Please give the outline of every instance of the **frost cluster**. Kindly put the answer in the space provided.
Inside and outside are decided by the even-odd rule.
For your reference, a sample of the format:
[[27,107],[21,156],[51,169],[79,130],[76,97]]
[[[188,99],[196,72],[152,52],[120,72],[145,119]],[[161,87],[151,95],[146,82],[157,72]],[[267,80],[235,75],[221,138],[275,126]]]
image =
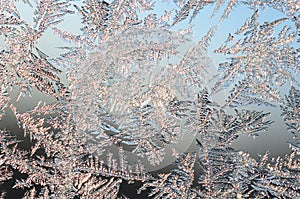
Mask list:
[[[86,0],[80,2],[73,0],[0,0],[0,118],[1,124],[7,120],[9,113],[13,113],[13,118],[22,134],[7,129],[5,124],[0,126],[0,198],[169,198],[177,199],[190,198],[300,198],[300,124],[299,53],[300,5],[298,0],[266,1],[213,0],[209,1],[191,0],[158,1],[148,0],[114,0],[110,1]],[[282,111],[281,116],[287,127],[287,134],[292,136],[293,142],[288,143],[291,151],[283,157],[273,158],[267,153],[256,160],[246,152],[234,149],[231,144],[242,135],[258,136],[262,131],[267,131],[274,122],[270,118],[271,112],[258,111],[270,107],[276,107]],[[192,135],[194,151],[181,152],[173,148],[173,154],[177,159],[168,171],[157,174],[147,171],[145,164],[160,165],[168,155],[166,147],[179,143],[185,135]],[[230,33],[225,41],[217,48],[212,44],[221,25],[232,19],[231,14],[240,9],[247,10],[252,13],[238,29]],[[38,43],[49,34],[57,35],[63,44],[57,47],[63,52],[56,57],[48,55]],[[195,43],[190,40],[202,11],[207,13],[212,6],[211,23],[204,36],[197,38]],[[19,108],[19,103],[36,93],[46,96],[54,103],[39,102],[36,106],[25,111]],[[75,16],[80,16],[81,30],[77,33],[63,29],[63,21]],[[222,54],[225,59],[218,64],[218,71],[211,77],[212,66],[209,53]],[[284,17],[265,20],[261,16],[266,9],[279,13]],[[32,20],[23,15],[21,7],[32,11]],[[215,98],[222,92],[226,93],[222,101]],[[125,189],[134,190],[134,195],[128,194]],[[135,155],[135,162],[131,161],[130,155]],[[62,79],[67,75],[67,82]]]

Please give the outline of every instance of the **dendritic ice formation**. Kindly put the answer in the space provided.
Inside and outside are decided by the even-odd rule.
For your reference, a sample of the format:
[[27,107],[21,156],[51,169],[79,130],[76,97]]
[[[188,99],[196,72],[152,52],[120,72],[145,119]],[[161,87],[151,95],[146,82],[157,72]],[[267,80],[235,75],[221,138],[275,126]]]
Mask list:
[[[163,1],[139,0],[114,0],[110,1],[86,0],[80,2],[71,0],[0,0],[0,83],[0,198],[179,198],[300,198],[300,148],[299,133],[300,129],[299,48],[299,0],[252,1],[224,0],[200,1],[185,0]],[[282,111],[281,119],[287,126],[287,136],[291,136],[290,151],[283,157],[271,157],[268,153],[255,160],[248,152],[235,150],[231,144],[242,135],[258,136],[277,122],[270,119],[272,112],[263,111],[272,106]],[[172,150],[177,159],[170,168],[158,174],[147,171],[146,164],[160,165],[168,155],[165,151],[170,145],[179,143],[185,135],[193,135],[192,150],[178,153],[176,147]],[[246,8],[251,14],[239,28],[226,35],[223,43],[216,47],[212,42],[224,22],[232,20],[231,13]],[[207,12],[211,18],[219,21],[205,30],[206,34],[191,40],[202,12]],[[50,55],[41,43],[49,34],[60,39],[61,46],[57,46],[62,54],[56,56]],[[35,93],[48,97],[53,103],[40,103],[26,110],[20,109],[20,103]],[[209,54],[213,58],[214,54],[224,54],[225,61],[218,62],[218,71],[213,71]],[[64,29],[65,21],[79,17],[78,30]],[[266,20],[260,17],[266,9],[279,13],[281,17]],[[16,132],[9,128],[7,121],[16,123]],[[215,99],[223,91],[222,99]],[[63,81],[65,73],[68,80]]]
[[[102,154],[105,148],[113,143],[130,147],[133,153],[142,157],[146,156],[150,164],[157,165],[164,160],[164,145],[178,142],[187,127],[185,121],[187,117],[180,115],[178,102],[185,100],[191,103],[196,96],[205,77],[198,77],[194,74],[204,65],[207,58],[202,54],[203,60],[189,60],[180,60],[181,56],[178,52],[180,48],[186,49],[190,41],[181,34],[170,31],[163,27],[148,27],[143,25],[134,27],[116,34],[112,37],[107,37],[102,45],[86,55],[70,72],[70,89],[71,95],[68,103],[77,131],[87,134],[87,142],[96,146],[98,155]],[[187,66],[202,62],[192,72]]]

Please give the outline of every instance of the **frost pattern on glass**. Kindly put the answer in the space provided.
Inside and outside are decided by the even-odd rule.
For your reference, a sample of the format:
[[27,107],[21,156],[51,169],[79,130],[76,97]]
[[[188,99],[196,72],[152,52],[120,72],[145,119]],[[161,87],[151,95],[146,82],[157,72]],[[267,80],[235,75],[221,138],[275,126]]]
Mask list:
[[[259,25],[258,18],[259,11],[257,9],[251,18],[249,18],[246,22],[234,35],[230,35],[225,44],[215,51],[217,53],[222,53],[230,55],[230,62],[221,63],[219,69],[221,71],[221,75],[214,88],[214,91],[218,91],[222,86],[235,83],[226,105],[233,106],[253,104],[259,104],[272,105],[272,103],[282,101],[277,86],[281,86],[288,82],[296,82],[295,75],[297,72],[298,54],[296,50],[291,45],[296,36],[296,32],[289,32],[290,28],[288,26],[284,26],[279,32],[277,37],[274,37],[275,32],[274,28],[288,19],[286,18],[277,19],[271,22],[266,22],[262,25]],[[242,34],[243,38],[234,42],[234,37]]]
[[[284,13],[290,17],[294,21],[298,24],[298,30],[299,28],[299,2],[296,0],[281,0],[283,1],[275,0],[262,0],[258,1],[252,0],[247,0],[243,1],[237,0],[212,0],[208,1],[188,0],[173,0],[178,5],[180,9],[176,11],[176,15],[174,19],[174,24],[178,23],[184,20],[190,16],[190,23],[198,14],[200,10],[212,4],[214,8],[213,10],[212,17],[216,15],[223,8],[223,12],[220,19],[220,23],[221,22],[228,17],[230,13],[234,10],[234,8],[240,5],[244,5],[248,6],[252,9],[263,8],[263,9],[267,6],[271,7]],[[189,15],[192,11],[192,16]]]
[[[161,1],[141,0],[114,0],[110,1],[88,0],[80,2],[69,0],[0,0],[0,83],[0,198],[16,198],[11,194],[19,192],[21,198],[151,198],[300,198],[300,146],[299,133],[300,129],[299,52],[299,0],[265,1],[213,0],[209,1],[187,0]],[[268,152],[255,159],[248,152],[235,150],[231,145],[243,135],[255,137],[269,130],[276,122],[271,119],[272,113],[267,111],[270,106],[281,108],[283,120],[291,137],[290,152],[281,157],[272,157]],[[247,8],[253,13],[236,32],[231,32],[224,43],[212,52],[223,55],[227,60],[220,63],[217,71],[209,82],[211,66],[210,53],[216,35],[222,24],[232,20],[231,15],[240,8]],[[192,151],[178,152],[176,148],[170,149],[177,159],[168,171],[148,172],[146,168],[147,163],[158,166],[168,158],[168,150],[187,135],[193,136]],[[205,30],[206,34],[192,42],[190,38],[197,26],[196,19],[211,6],[210,17],[219,21]],[[57,35],[64,43],[59,48],[63,53],[56,57],[49,56],[39,44],[48,33]],[[56,102],[50,103],[39,102],[32,108],[23,111],[19,104],[36,93],[43,95]],[[63,21],[79,15],[80,33],[64,30]],[[283,17],[263,20],[263,12],[268,9],[281,13]],[[28,20],[21,8],[32,9],[32,20]],[[222,102],[216,96],[224,91],[227,95]],[[7,123],[9,117],[17,125],[12,129]],[[65,84],[62,77],[66,72],[69,82]],[[159,6],[164,4],[173,5],[162,10]],[[134,189],[135,195],[127,194],[128,189]],[[265,111],[257,110],[262,105]],[[290,93],[284,93],[287,87]]]
[[[123,31],[103,41],[103,47],[97,48],[90,54],[76,67],[70,72],[71,80],[70,90],[72,94],[69,103],[71,112],[78,131],[86,132],[93,143],[103,143],[98,148],[105,147],[104,143],[124,144],[133,147],[133,152],[142,156],[146,155],[151,164],[158,164],[163,160],[164,148],[165,143],[174,143],[181,135],[181,118],[174,115],[170,112],[170,104],[175,99],[191,99],[193,94],[199,87],[204,78],[196,80],[189,72],[182,63],[173,63],[169,60],[176,59],[177,49],[180,44],[188,41],[182,35],[170,32],[164,28],[136,27],[129,30]],[[199,81],[199,86],[192,86],[195,81]]]
[[187,154],[186,157],[180,159],[178,165],[178,169],[173,169],[170,173],[164,174],[159,174],[159,178],[149,182],[144,183],[142,187],[137,191],[140,192],[151,186],[151,192],[148,196],[155,198],[168,198],[172,199],[181,198],[196,198],[198,194],[196,190],[192,188],[194,177],[193,169],[195,161],[195,154]]
[[65,15],[72,12],[67,8],[71,5],[66,1],[36,1],[36,8],[33,19],[33,24],[30,24],[20,18],[20,14],[17,9],[14,1],[1,1],[1,17],[3,21],[0,24],[0,35],[5,37],[5,43],[7,47],[0,52],[1,62],[1,66],[5,66],[5,71],[1,72],[2,79],[6,79],[6,84],[1,85],[14,86],[18,86],[20,90],[18,100],[23,96],[31,94],[33,88],[37,89],[42,92],[49,94],[58,99],[59,96],[56,90],[60,88],[61,84],[58,76],[61,71],[51,64],[45,54],[40,49],[35,46],[46,30],[60,23]]
[[299,90],[292,86],[289,92],[289,96],[286,96],[285,105],[281,106],[282,110],[282,114],[288,130],[292,135],[296,142],[295,144],[293,143],[289,143],[292,150],[297,152],[298,156],[300,153],[300,133],[299,135],[300,129],[300,90]]

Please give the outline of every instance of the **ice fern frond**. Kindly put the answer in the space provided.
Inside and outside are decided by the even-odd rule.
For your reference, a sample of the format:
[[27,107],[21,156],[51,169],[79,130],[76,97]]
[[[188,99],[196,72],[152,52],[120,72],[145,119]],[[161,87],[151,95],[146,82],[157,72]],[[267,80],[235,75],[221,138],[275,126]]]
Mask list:
[[19,100],[21,96],[30,95],[34,88],[39,90],[41,92],[48,94],[57,99],[60,97],[58,91],[62,86],[60,82],[59,75],[62,72],[54,66],[49,59],[36,45],[48,28],[53,27],[60,23],[65,15],[72,13],[68,8],[71,5],[66,1],[48,0],[50,1],[37,1],[35,6],[36,8],[34,20],[35,25],[31,26],[28,22],[20,19],[20,14],[16,11],[16,6],[13,1],[5,3],[4,1],[1,1],[0,6],[1,7],[0,12],[2,23],[0,22],[1,35],[5,36],[5,48],[0,53],[0,65],[6,68],[6,73],[2,76],[7,83],[3,85],[10,86],[13,84],[19,87],[20,91]]
[[230,1],[227,6],[223,14],[220,19],[220,23],[221,22],[226,18],[227,18],[231,11],[232,11],[233,7],[237,5],[239,1],[240,0],[230,0]]
[[[174,25],[184,20],[190,15],[190,14],[192,10],[192,14],[190,18],[190,22],[198,15],[199,11],[206,7],[207,6],[216,4],[215,5],[213,12],[212,17],[216,14],[225,3],[225,0],[208,0],[204,1],[198,0],[191,0],[187,1],[178,1],[179,7],[180,5],[180,10],[178,11],[174,19],[173,25]],[[221,22],[226,18],[227,18],[230,13],[234,7],[240,4],[240,0],[230,0],[223,14],[220,19],[220,23]]]
[[[70,118],[60,105],[46,105],[42,106],[39,105],[29,112],[19,113],[14,106],[11,106],[20,125],[24,131],[26,137],[30,136],[30,149],[23,149],[16,144],[21,141],[17,141],[2,132],[0,138],[1,143],[0,164],[0,171],[5,177],[4,182],[10,179],[11,174],[15,172],[19,172],[24,175],[14,184],[13,188],[18,189],[26,189],[25,198],[34,196],[56,198],[72,198],[76,197],[89,198],[116,198],[119,192],[120,183],[124,180],[131,181],[139,180],[143,181],[149,178],[140,163],[133,169],[129,167],[123,150],[120,146],[119,156],[120,164],[117,164],[112,154],[109,154],[105,163],[92,155],[94,149],[93,146],[85,146],[86,143],[82,137],[75,132],[71,132],[73,128],[70,124]],[[75,140],[69,139],[73,136],[81,140]]]
[[295,132],[295,133],[300,131],[300,122],[299,118],[300,114],[300,91],[293,86],[291,88],[288,96],[286,96],[286,102],[284,106],[282,106],[282,110],[283,112],[282,114],[284,117],[285,122],[288,124],[289,128],[289,129],[292,133]]
[[[255,93],[256,90],[259,86],[254,87],[248,82],[245,79],[241,81],[238,81],[230,92],[230,94],[227,99],[225,104],[223,107],[229,106],[230,107],[236,107],[249,105],[253,104],[257,104],[269,106],[274,106],[273,104],[268,102],[268,100],[264,97],[262,97],[258,98],[256,92]],[[269,89],[265,92],[267,92],[271,94],[276,97],[279,97],[279,93],[275,90],[268,87],[267,88]]]
[[258,6],[264,8],[264,6],[267,6],[275,9],[285,14],[291,18],[296,24],[298,23],[299,25],[299,16],[297,16],[299,13],[299,1],[295,0],[280,0],[282,1],[272,0],[273,1],[265,0],[258,1],[252,0],[248,0],[243,2],[244,4],[252,7],[253,8],[257,8]]
[[107,179],[93,176],[92,174],[88,173],[84,174],[79,174],[75,175],[74,180],[74,189],[76,189],[77,195],[78,197],[83,198],[97,198],[101,199],[112,198],[117,198],[117,196],[119,192],[119,188],[122,181],[122,179],[109,178]]
[[45,0],[41,1],[35,1],[37,2],[36,9],[34,13],[35,17],[34,18],[34,24],[35,22],[34,29],[40,32],[44,32],[46,29],[56,25],[62,22],[65,15],[74,13],[73,11],[69,9],[70,5],[70,0]]
[[201,193],[203,198],[269,198],[275,197],[280,198],[295,198],[299,197],[299,171],[299,160],[296,155],[295,152],[290,155],[286,155],[284,158],[270,159],[268,154],[266,154],[257,161],[249,156],[249,154],[242,152],[236,152],[228,150],[213,150],[208,153],[208,156],[202,164],[205,165],[207,170],[204,175],[200,175],[199,181]]
[[[281,102],[282,100],[277,87],[282,85],[287,82],[296,82],[294,72],[296,72],[297,55],[296,51],[292,46],[293,42],[295,39],[295,32],[287,33],[286,27],[283,28],[278,37],[274,37],[275,29],[278,25],[286,20],[285,18],[279,19],[272,22],[267,22],[262,25],[259,25],[258,20],[258,10],[253,15],[238,31],[236,35],[242,34],[243,38],[235,42],[230,47],[226,46],[232,41],[228,41],[217,50],[214,52],[219,53],[223,53],[227,56],[229,56],[230,61],[220,64],[219,69],[221,73],[213,89],[213,92],[217,92],[222,88],[232,85],[235,81],[239,83],[234,86],[233,92],[229,98],[226,105],[234,106],[237,104],[241,104],[245,105],[254,103],[267,104],[277,102]],[[258,99],[253,101],[252,99]]]
[[93,0],[91,1],[83,1],[83,5],[81,6],[74,5],[75,7],[80,13],[82,17],[82,22],[85,26],[81,30],[89,37],[91,37],[91,39],[95,39],[100,36],[101,33],[106,29],[108,25],[107,22],[110,16],[110,8],[109,3],[108,3],[104,1]]
[[164,174],[159,174],[159,178],[156,180],[144,183],[142,187],[138,191],[138,193],[150,187],[152,190],[149,196],[158,199],[164,198],[165,199],[189,198],[197,198],[197,192],[192,187],[193,182],[194,178],[194,166],[196,155],[194,154],[187,154],[180,162],[177,169],[173,169],[170,173]]
[[[258,136],[258,132],[263,131],[269,128],[269,127],[273,122],[266,119],[271,113],[265,113],[254,111],[245,110],[239,111],[236,110],[236,115],[235,117],[231,115],[226,114],[223,110],[217,111],[219,110],[213,110],[211,120],[210,126],[205,129],[199,134],[200,138],[207,147],[210,146],[210,147],[215,146],[221,147],[228,146],[242,134],[247,134],[253,136]],[[212,133],[213,131],[213,135],[209,135]]]
[[288,96],[286,96],[285,104],[281,106],[282,111],[282,115],[287,126],[288,130],[292,135],[296,142],[295,144],[291,143],[290,144],[290,148],[291,146],[292,150],[297,151],[298,156],[300,153],[300,91],[292,85]]
[[268,153],[263,156],[257,161],[253,159],[246,153],[239,152],[236,156],[234,161],[235,167],[231,175],[231,181],[235,187],[230,190],[238,196],[242,197],[259,198],[270,198],[274,197],[281,198],[299,198],[299,158],[298,159],[295,153],[287,155],[283,158],[278,157],[277,159],[273,158],[270,160]]
[[217,26],[212,26],[214,27],[210,28],[206,35],[199,41],[197,45],[194,46],[189,49],[176,67],[175,69],[177,73],[178,73],[186,79],[185,81],[189,81],[192,85],[196,85],[201,88],[204,83],[206,80],[205,76],[208,72],[207,69],[209,68],[211,60],[206,56],[206,52],[208,48],[210,42],[213,37],[215,32],[217,28]]
[[178,10],[174,19],[173,25],[174,25],[184,20],[189,16],[191,11],[193,10],[193,12],[192,16],[190,20],[191,20],[196,17],[196,16],[200,10],[204,8],[206,6],[214,3],[214,1],[204,1],[194,0],[191,0],[187,1],[179,1],[180,6],[180,10],[179,11]]
[[205,36],[200,40],[199,45],[202,46],[203,49],[206,50],[207,50],[208,47],[217,29],[217,26],[212,26],[214,27],[211,27]]
[[[7,84],[4,82],[3,81],[0,89],[0,121],[1,119],[4,115],[5,113],[5,109],[7,108],[9,100],[10,100],[10,97],[8,96],[7,87],[5,85]],[[0,73],[1,75],[1,70]],[[1,68],[1,64],[0,66]]]
[[240,111],[236,110],[236,115],[234,116],[226,113],[222,110],[213,109],[208,106],[210,114],[209,122],[205,122],[206,126],[202,131],[199,131],[196,139],[199,150],[198,162],[204,173],[199,176],[199,189],[202,194],[201,197],[208,198],[237,197],[238,193],[236,193],[236,186],[232,180],[231,175],[235,170],[236,165],[234,162],[238,156],[238,152],[231,148],[231,143],[241,135],[246,134],[254,136],[257,136],[260,131],[265,131],[272,123],[272,121],[266,119],[271,114],[254,111],[244,110]]

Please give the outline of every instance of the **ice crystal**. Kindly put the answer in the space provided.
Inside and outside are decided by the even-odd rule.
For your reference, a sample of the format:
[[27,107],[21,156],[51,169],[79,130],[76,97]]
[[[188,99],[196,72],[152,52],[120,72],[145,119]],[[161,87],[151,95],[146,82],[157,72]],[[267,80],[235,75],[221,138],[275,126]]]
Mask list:
[[69,5],[67,1],[37,1],[36,10],[34,14],[34,25],[31,25],[20,18],[20,14],[16,8],[14,1],[1,1],[0,7],[1,7],[2,22],[0,25],[1,33],[5,38],[5,43],[8,47],[1,51],[0,55],[1,59],[1,66],[5,66],[5,70],[1,74],[3,81],[7,82],[1,86],[19,86],[21,91],[18,100],[21,96],[30,95],[33,88],[35,88],[42,92],[49,94],[56,98],[59,98],[58,94],[55,90],[61,86],[58,75],[61,71],[52,65],[45,54],[39,49],[35,45],[45,32],[45,30],[61,22],[66,14],[71,13],[68,9]]
[[235,82],[235,84],[227,101],[226,105],[233,106],[252,104],[261,104],[272,105],[272,102],[278,102],[282,100],[278,90],[277,85],[281,86],[288,81],[291,82],[296,82],[294,73],[298,71],[297,66],[298,61],[297,59],[298,53],[291,45],[296,36],[294,32],[289,33],[289,27],[285,26],[282,28],[277,37],[273,37],[275,32],[274,28],[287,19],[283,18],[270,22],[266,22],[262,25],[259,25],[258,18],[258,10],[256,10],[251,18],[249,18],[246,22],[235,34],[239,35],[243,34],[243,38],[238,40],[229,47],[228,44],[233,42],[229,40],[214,52],[232,55],[229,62],[222,63],[219,68],[221,75],[212,90],[217,91],[226,85]]
[[172,170],[171,173],[163,174],[159,174],[159,179],[151,182],[147,182],[137,191],[140,192],[148,187],[152,187],[152,190],[149,196],[153,196],[153,198],[169,198],[173,199],[180,198],[196,198],[198,193],[192,187],[193,182],[194,178],[194,171],[193,169],[195,161],[195,154],[192,155],[187,153],[186,157],[181,160],[179,164],[177,169]]
[[[69,104],[78,130],[89,134],[92,142],[98,142],[99,152],[104,147],[109,146],[112,142],[132,146],[133,152],[142,156],[146,155],[152,164],[158,164],[163,160],[164,152],[163,146],[168,143],[174,143],[181,135],[180,127],[182,119],[176,115],[169,114],[171,102],[175,99],[186,99],[193,98],[193,93],[203,85],[204,77],[198,76],[204,69],[205,55],[201,56],[201,43],[184,56],[183,60],[175,62],[170,60],[175,58],[179,47],[190,41],[180,34],[172,32],[163,27],[149,27],[146,23],[145,27],[139,26],[118,33],[114,33],[114,37],[107,37],[100,48],[95,48],[93,53],[84,56],[83,60],[70,73],[71,84],[70,89],[72,93]],[[151,20],[147,16],[146,21]]]
[[[169,101],[175,97],[174,92],[171,88],[179,84],[175,81],[171,83],[166,84],[164,78],[167,74],[179,76],[175,73],[171,74],[166,69],[155,66],[156,63],[161,61],[166,56],[176,53],[176,35],[162,28],[153,29],[151,28],[144,30],[139,27],[132,30],[127,30],[108,38],[102,41],[107,47],[95,49],[95,53],[88,55],[82,55],[82,60],[84,64],[80,63],[70,74],[72,96],[70,100],[70,110],[74,115],[74,121],[77,125],[78,132],[86,133],[87,137],[87,142],[92,143],[97,149],[97,153],[101,154],[105,147],[109,146],[114,143],[129,145],[134,147],[134,152],[140,155],[146,155],[151,163],[156,164],[162,161],[164,152],[162,146],[166,143],[173,142],[174,138],[179,137],[178,126],[178,119],[162,112],[167,111]],[[92,82],[97,79],[99,74],[107,74],[101,79],[97,80],[98,83],[94,83],[92,88],[86,82],[87,80]],[[162,72],[161,76],[158,72],[152,73],[154,67]],[[128,95],[122,95],[124,90],[128,91]],[[75,58],[70,54],[69,58],[78,59],[77,54]],[[115,57],[115,53],[121,55],[120,57]],[[82,70],[81,76],[76,75]],[[84,91],[77,88],[85,88]],[[85,114],[85,110],[90,110]],[[157,114],[159,116],[154,120]],[[153,49],[149,52],[149,48]],[[86,70],[88,66],[90,70]],[[93,100],[88,102],[85,100]]]
[[297,16],[297,12],[299,12],[299,2],[296,0],[285,0],[281,1],[275,0],[270,1],[262,0],[258,1],[248,0],[243,1],[237,0],[230,0],[229,2],[224,0],[212,0],[208,1],[188,0],[174,0],[175,4],[176,2],[180,8],[177,13],[174,19],[173,25],[179,22],[185,20],[189,16],[191,11],[193,11],[190,20],[190,22],[198,15],[200,10],[202,10],[209,5],[214,5],[214,9],[211,17],[215,16],[226,3],[227,5],[220,19],[220,23],[226,18],[227,18],[232,11],[234,7],[241,5],[246,5],[253,9],[264,8],[268,6],[278,10],[286,14],[297,23],[299,24],[299,16]]
[[299,135],[300,129],[300,115],[299,117],[300,111],[300,91],[294,87],[291,87],[289,94],[289,96],[286,96],[286,102],[284,106],[282,106],[282,108],[284,120],[288,128],[288,129],[292,134],[296,142],[296,144],[294,144],[290,143],[291,146],[293,150],[297,151],[297,154],[300,154],[300,139]]
[[[70,0],[38,0],[34,1],[0,0],[0,123],[0,198],[188,198],[300,198],[299,147],[300,114],[299,67],[299,2],[295,0],[271,1],[213,0],[209,1],[189,0],[179,0],[158,2],[150,0],[114,0],[110,1],[86,0],[81,2]],[[235,150],[232,144],[244,135],[256,137],[276,124],[267,106],[262,110],[256,109],[262,105],[280,106],[287,130],[292,136],[289,142],[290,152],[281,157],[273,157],[268,153],[255,160],[248,152]],[[219,48],[215,50],[214,37],[226,22],[232,20],[231,16],[242,7],[246,7],[253,13],[235,33],[231,32]],[[205,12],[212,5],[211,18],[218,20],[217,24],[210,25],[205,36],[191,38],[201,12]],[[53,57],[40,43],[44,37],[53,33],[63,42],[58,47],[61,55]],[[51,98],[53,103],[38,102],[33,108],[20,109],[20,103],[35,93]],[[209,58],[212,50],[228,59],[219,63],[218,71],[214,72]],[[64,20],[79,15],[78,32],[64,29]],[[177,161],[158,173],[147,170],[150,166],[157,168],[170,159],[170,150]],[[281,16],[263,21],[263,10],[279,11]],[[176,148],[187,137],[193,140],[187,152]],[[33,12],[30,21],[21,9],[25,8]],[[289,94],[284,97],[284,88],[290,88]],[[227,93],[223,102],[220,96],[221,92]],[[173,5],[161,9],[160,4]],[[16,123],[13,129],[7,121]],[[189,22],[195,26],[185,27]],[[68,81],[63,81],[65,73]]]

